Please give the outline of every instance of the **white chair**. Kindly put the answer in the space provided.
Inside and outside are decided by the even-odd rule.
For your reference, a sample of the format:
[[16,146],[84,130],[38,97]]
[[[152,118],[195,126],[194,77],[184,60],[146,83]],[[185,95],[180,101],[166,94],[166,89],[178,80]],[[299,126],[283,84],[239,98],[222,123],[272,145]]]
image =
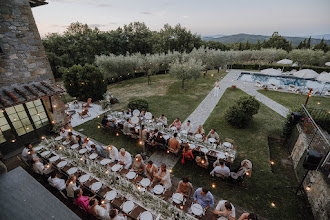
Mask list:
[[297,92],[299,89],[294,86],[295,85],[290,84],[288,90],[293,92]]
[[325,96],[330,96],[330,90],[328,90],[325,92]]

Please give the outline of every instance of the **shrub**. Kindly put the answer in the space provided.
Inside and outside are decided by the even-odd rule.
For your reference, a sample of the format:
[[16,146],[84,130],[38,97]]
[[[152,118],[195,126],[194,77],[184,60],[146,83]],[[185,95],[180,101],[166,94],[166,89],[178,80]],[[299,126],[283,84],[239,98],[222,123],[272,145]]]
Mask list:
[[63,77],[64,81],[64,85],[67,91],[72,97],[76,97],[80,100],[86,101],[88,98],[92,98],[93,101],[100,100],[103,98],[103,94],[107,91],[107,86],[103,76],[101,72],[94,65],[86,64],[85,66],[75,65],[70,68],[64,73]]
[[243,128],[244,127],[252,120],[253,116],[253,115],[257,114],[260,106],[260,104],[254,97],[250,96],[242,96],[237,100],[233,106],[229,107],[229,108],[225,113],[225,120],[230,124],[235,127]]
[[137,109],[141,111],[143,109],[148,110],[149,105],[147,101],[148,100],[143,99],[133,98],[132,100],[131,98],[128,104],[128,108],[133,109],[131,110]]

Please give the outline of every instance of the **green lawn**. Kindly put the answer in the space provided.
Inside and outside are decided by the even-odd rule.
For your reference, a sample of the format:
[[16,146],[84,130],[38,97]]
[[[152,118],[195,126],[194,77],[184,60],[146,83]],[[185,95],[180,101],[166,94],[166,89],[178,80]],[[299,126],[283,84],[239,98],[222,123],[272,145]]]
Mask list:
[[[227,89],[225,93],[204,125],[207,132],[210,128],[216,128],[221,138],[231,138],[238,144],[238,152],[232,168],[236,168],[244,158],[252,161],[253,165],[252,177],[246,177],[245,186],[233,185],[223,180],[218,180],[210,177],[209,171],[198,167],[194,164],[190,166],[185,166],[178,162],[174,169],[174,174],[178,177],[188,176],[191,180],[194,186],[205,186],[210,188],[212,183],[216,181],[216,188],[210,191],[216,195],[224,199],[228,199],[235,204],[257,213],[269,219],[313,219],[310,209],[306,208],[305,199],[298,196],[294,195],[294,190],[288,190],[283,188],[277,189],[273,189],[276,187],[298,185],[292,169],[283,165],[281,161],[285,159],[289,156],[286,149],[279,147],[273,153],[273,158],[275,161],[276,173],[271,172],[269,151],[267,141],[268,136],[276,137],[280,136],[284,118],[261,103],[259,114],[254,116],[253,121],[246,129],[235,129],[228,125],[224,120],[224,111],[232,104],[234,100],[246,94],[238,89],[235,90]],[[272,201],[276,204],[275,208],[271,207]]]
[[[308,95],[302,95],[293,93],[289,93],[276,91],[270,91],[258,90],[258,92],[268,97],[282,105],[290,109],[294,109],[301,106],[301,104],[305,104],[306,99]],[[308,101],[308,105],[316,106],[330,109],[330,98],[315,96],[311,96]]]

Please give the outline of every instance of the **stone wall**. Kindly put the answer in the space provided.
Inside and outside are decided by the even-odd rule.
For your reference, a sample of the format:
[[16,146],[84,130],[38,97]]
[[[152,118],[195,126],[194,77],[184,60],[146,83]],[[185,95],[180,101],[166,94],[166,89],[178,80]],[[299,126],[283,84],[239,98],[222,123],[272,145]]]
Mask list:
[[7,86],[14,83],[37,81],[48,79],[55,81],[47,58],[42,43],[28,0],[0,0],[0,46],[3,52],[0,56],[0,86]]
[[[309,171],[307,176],[303,184],[306,193],[314,215],[315,219],[322,220],[328,220],[330,216],[330,191],[328,183],[326,181],[325,176],[321,172],[317,171]],[[295,145],[292,151],[291,156],[295,169],[300,169],[297,166],[302,158],[306,149],[308,148],[309,140],[306,135],[302,130],[302,128],[298,125],[297,127],[299,132],[299,136]]]
[[[28,0],[0,0],[0,46],[3,52],[0,56],[0,87],[5,86],[9,86],[15,83],[25,83],[46,80],[50,80],[54,83],[55,82],[54,77],[41,40],[31,9],[30,5]],[[64,105],[59,96],[52,97],[53,103],[56,107],[54,112],[49,115],[55,123],[64,123],[65,118]],[[44,98],[47,104],[48,98]],[[50,107],[48,103],[48,111]]]

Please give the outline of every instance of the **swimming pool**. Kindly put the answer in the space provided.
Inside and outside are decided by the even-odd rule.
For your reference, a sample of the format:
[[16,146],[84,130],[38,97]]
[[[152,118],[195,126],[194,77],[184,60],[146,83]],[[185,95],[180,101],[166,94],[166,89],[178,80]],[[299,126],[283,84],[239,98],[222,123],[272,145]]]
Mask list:
[[272,84],[284,86],[285,85],[289,85],[291,84],[300,87],[313,88],[314,90],[323,91],[330,89],[330,83],[320,82],[315,80],[309,79],[304,79],[298,78],[291,76],[271,76],[262,74],[254,73],[253,74],[245,72],[242,72],[238,78],[237,80],[248,82],[254,82],[258,81],[264,84]]

